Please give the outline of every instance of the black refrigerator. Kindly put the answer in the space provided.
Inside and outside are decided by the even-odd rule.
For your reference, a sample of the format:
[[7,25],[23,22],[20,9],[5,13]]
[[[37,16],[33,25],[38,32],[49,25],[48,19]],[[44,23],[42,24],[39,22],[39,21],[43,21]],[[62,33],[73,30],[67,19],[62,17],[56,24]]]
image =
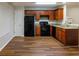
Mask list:
[[25,16],[24,19],[24,36],[34,36],[34,16]]

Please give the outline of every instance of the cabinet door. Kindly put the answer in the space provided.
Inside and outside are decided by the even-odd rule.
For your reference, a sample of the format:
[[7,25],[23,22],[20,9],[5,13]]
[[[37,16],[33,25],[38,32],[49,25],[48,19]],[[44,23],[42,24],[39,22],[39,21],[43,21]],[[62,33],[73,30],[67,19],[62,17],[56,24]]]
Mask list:
[[35,15],[36,13],[36,11],[31,11],[31,13],[30,11],[31,15]]
[[59,29],[60,28],[56,27],[56,37],[59,41]]
[[63,41],[61,39],[61,28],[59,28],[58,33],[59,34],[58,37],[59,41]]
[[52,37],[52,30],[53,32],[52,26],[50,26],[50,34]]
[[49,17],[50,22],[51,21],[54,20],[54,11],[52,10],[50,11],[48,11]]
[[59,8],[54,11],[55,16],[54,16],[56,20],[63,20],[63,8]]
[[58,39],[58,28],[56,26],[56,39]]
[[58,9],[56,9],[55,12],[55,20],[58,20]]
[[47,11],[44,11],[45,16],[46,15],[49,15],[49,11],[51,10]]
[[38,24],[36,27],[36,31],[34,32],[36,32],[36,36],[40,36],[40,26]]
[[37,13],[36,18],[37,21],[40,20],[40,14],[39,16]]
[[63,18],[63,8],[59,8],[58,11],[58,20],[62,20]]
[[40,11],[40,15],[44,15],[44,11]]
[[61,29],[61,41],[65,46],[66,40],[66,36],[65,29]]
[[56,10],[54,10],[54,20],[56,20]]
[[67,39],[67,43],[65,44],[70,45],[78,45],[78,34],[79,30],[77,29],[68,29],[66,30],[67,36],[66,34]]

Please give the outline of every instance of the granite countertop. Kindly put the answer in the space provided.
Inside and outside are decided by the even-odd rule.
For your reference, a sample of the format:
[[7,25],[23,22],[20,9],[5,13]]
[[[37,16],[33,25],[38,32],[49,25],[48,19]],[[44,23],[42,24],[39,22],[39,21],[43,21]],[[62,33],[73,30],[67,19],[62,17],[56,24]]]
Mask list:
[[58,25],[53,25],[55,24],[49,26],[59,27],[65,29],[79,29],[79,26],[70,26]]

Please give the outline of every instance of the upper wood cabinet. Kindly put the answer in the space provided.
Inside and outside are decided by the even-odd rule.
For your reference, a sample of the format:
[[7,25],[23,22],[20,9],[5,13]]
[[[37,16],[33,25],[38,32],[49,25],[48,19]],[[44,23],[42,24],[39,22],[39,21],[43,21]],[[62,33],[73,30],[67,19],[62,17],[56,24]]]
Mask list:
[[54,19],[57,20],[58,20],[58,13],[57,9],[55,10],[54,11]]
[[50,21],[54,20],[54,11],[52,10],[53,11],[49,11],[49,19]]
[[26,11],[28,10],[25,10],[25,15],[35,15],[37,13],[34,11],[30,10]]
[[49,20],[53,20],[54,18],[54,11],[52,10],[25,10],[25,15],[34,15],[37,21],[40,20],[40,16],[43,15],[48,15],[49,16]]
[[54,14],[54,16],[56,20],[62,20],[63,18],[63,8],[59,8],[55,10],[54,11],[55,16]]
[[36,15],[35,17],[38,22],[40,19],[40,15]]

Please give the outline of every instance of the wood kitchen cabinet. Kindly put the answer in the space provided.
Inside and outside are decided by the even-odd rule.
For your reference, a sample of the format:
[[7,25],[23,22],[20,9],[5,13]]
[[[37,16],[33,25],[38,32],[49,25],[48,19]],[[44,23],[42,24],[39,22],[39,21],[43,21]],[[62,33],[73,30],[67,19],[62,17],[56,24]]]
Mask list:
[[57,20],[58,20],[58,13],[57,9],[55,10],[54,11],[54,19]]
[[52,26],[50,26],[50,34],[52,37],[52,33],[53,29]]
[[56,39],[63,43],[65,45],[78,45],[78,29],[66,29],[58,27],[56,27]]
[[36,20],[39,21],[40,19],[40,15],[36,15]]
[[58,19],[61,20],[63,19],[63,8],[59,8],[58,11]]
[[51,21],[54,20],[54,11],[52,10],[50,11],[48,11],[49,17],[50,22]]
[[65,37],[64,35],[65,39],[64,38],[65,41],[65,45],[78,45],[78,29],[66,29],[65,32]]
[[61,42],[65,44],[63,45],[66,45],[66,40],[65,42],[66,38],[66,33],[65,29],[62,29],[61,27]]
[[56,39],[59,40],[59,27],[56,27]]
[[25,15],[35,15],[37,13],[35,11],[31,10],[25,10]]
[[34,15],[37,21],[40,20],[40,16],[42,15],[49,16],[49,20],[51,21],[54,20],[54,11],[52,10],[25,10],[25,15]]
[[46,11],[40,11],[40,15],[46,15],[46,12],[45,14]]
[[56,39],[60,41],[61,41],[61,28],[57,27],[56,28]]
[[59,21],[63,20],[63,8],[59,8],[55,10],[54,11],[55,16],[54,14],[55,20],[59,20]]
[[40,25],[36,25],[38,26],[35,26],[35,34],[36,36],[40,36]]

